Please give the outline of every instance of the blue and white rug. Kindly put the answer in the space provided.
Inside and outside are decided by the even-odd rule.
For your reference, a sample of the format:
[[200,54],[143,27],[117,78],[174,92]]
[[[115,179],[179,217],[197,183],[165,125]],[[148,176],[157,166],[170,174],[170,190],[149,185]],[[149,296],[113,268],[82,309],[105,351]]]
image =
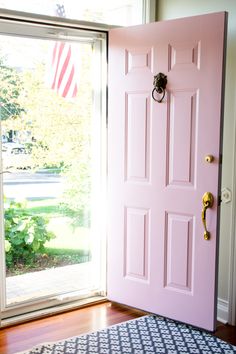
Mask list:
[[96,332],[76,337],[53,343],[43,344],[21,354],[118,354],[124,353],[137,354],[151,354],[155,353],[176,354],[214,354],[212,353],[232,354],[236,353],[236,347],[229,344],[213,336],[206,332],[196,329],[193,326],[185,325],[159,316],[149,315],[137,319],[121,323]]

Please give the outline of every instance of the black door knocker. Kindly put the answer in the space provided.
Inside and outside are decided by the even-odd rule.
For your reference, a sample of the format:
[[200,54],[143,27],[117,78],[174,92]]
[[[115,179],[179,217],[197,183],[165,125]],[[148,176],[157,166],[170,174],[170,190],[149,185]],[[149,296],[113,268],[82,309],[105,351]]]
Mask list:
[[[154,80],[153,82],[154,88],[152,92],[152,98],[156,101],[160,103],[161,103],[165,96],[165,91],[167,83],[167,77],[166,75],[162,73],[158,73],[158,74],[154,76]],[[155,94],[156,92],[156,96],[155,98]]]

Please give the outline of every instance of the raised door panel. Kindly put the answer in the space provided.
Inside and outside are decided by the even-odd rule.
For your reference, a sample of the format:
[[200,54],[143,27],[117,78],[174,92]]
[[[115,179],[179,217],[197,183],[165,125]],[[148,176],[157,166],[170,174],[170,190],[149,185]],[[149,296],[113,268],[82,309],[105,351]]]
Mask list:
[[196,182],[195,177],[196,149],[197,119],[198,95],[196,91],[190,89],[183,91],[175,91],[169,93],[168,106],[168,130],[167,141],[169,154],[167,158],[168,178],[166,185],[186,187],[194,187]]
[[124,277],[128,277],[130,280],[141,281],[148,281],[149,267],[149,242],[150,244],[149,235],[149,210],[141,209],[129,208],[125,208],[125,220],[124,243]]
[[166,216],[165,247],[165,287],[172,291],[178,291],[191,294],[193,290],[192,285],[192,280],[193,276],[192,273],[194,260],[193,255],[193,216],[187,215],[182,215],[167,213]]
[[[130,182],[134,181],[145,182],[149,182],[150,172],[150,99],[148,93],[137,93],[131,92],[126,94],[126,101],[125,132],[126,141],[125,158],[125,163],[126,179]],[[137,153],[139,156],[138,160],[136,157]]]

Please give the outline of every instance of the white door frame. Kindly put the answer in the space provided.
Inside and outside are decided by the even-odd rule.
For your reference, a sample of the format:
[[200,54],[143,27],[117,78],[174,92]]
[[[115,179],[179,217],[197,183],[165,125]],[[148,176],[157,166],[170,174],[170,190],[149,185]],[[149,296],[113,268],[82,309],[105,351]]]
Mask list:
[[236,176],[236,139],[236,125],[235,130],[234,136],[235,136],[233,149],[234,153],[233,155],[234,157],[233,162],[234,160],[233,176],[232,180],[234,181],[232,194],[233,196],[232,200],[231,223],[230,251],[229,266],[229,291],[228,314],[228,324],[236,326],[236,221],[235,217],[236,213]]
[[[1,26],[0,31],[0,35],[8,35],[32,38],[58,40],[67,40],[92,44],[94,49],[93,54],[93,70],[96,71],[93,90],[94,114],[93,121],[96,126],[93,130],[96,135],[95,145],[92,152],[101,151],[105,158],[96,158],[96,166],[99,170],[99,175],[93,179],[97,181],[106,177],[105,154],[105,147],[102,141],[106,141],[106,80],[106,48],[107,36],[106,32],[98,30],[89,31],[87,29],[82,29],[78,26],[69,25],[64,23],[62,27],[58,24],[54,25],[44,21],[32,23],[32,20],[23,22],[16,18],[15,11],[11,18],[0,19]],[[72,297],[60,296],[50,296],[43,298],[39,298],[29,302],[22,302],[7,307],[5,273],[6,275],[4,241],[0,241],[0,272],[2,285],[0,291],[0,326],[5,326],[19,321],[19,320],[32,318],[32,314],[26,314],[27,312],[38,311],[40,315],[47,313],[46,307],[59,306],[61,311],[62,304],[66,308],[70,307],[69,302],[75,302],[84,303],[86,297],[94,297],[95,301],[104,297],[105,285],[105,275],[100,280],[99,287],[93,290],[81,293],[82,292],[75,293]],[[103,261],[101,265],[101,272],[105,273],[104,240],[101,245],[96,244],[95,250],[101,250],[101,255],[95,257],[92,261],[96,262],[99,258]],[[105,230],[104,221],[102,225],[100,221],[105,218],[97,216],[98,205],[93,209],[96,210],[96,218],[95,222],[99,223],[99,230],[105,237]],[[1,208],[0,233],[4,236],[4,208],[2,202],[0,208]],[[100,185],[94,189],[105,194],[105,181]],[[2,174],[0,174],[1,189],[0,194],[1,202],[3,199]],[[2,160],[0,163],[0,171],[2,171]],[[48,313],[54,313],[51,308]],[[100,205],[101,196],[99,199],[99,207]],[[99,271],[97,264],[95,268]]]

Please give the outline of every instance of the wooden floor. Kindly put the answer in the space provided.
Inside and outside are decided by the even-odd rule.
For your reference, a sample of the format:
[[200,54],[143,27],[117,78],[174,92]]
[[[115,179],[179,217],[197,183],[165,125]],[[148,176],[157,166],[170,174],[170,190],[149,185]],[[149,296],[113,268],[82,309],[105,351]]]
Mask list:
[[[31,347],[40,343],[59,340],[89,332],[98,330],[105,327],[118,323],[145,315],[145,313],[134,309],[130,309],[107,302],[101,304],[95,305],[42,319],[37,320],[3,329],[0,330],[0,354],[12,354],[18,351],[30,349]],[[236,327],[228,326],[218,323],[217,330],[215,335],[224,340],[232,344],[236,345]]]

